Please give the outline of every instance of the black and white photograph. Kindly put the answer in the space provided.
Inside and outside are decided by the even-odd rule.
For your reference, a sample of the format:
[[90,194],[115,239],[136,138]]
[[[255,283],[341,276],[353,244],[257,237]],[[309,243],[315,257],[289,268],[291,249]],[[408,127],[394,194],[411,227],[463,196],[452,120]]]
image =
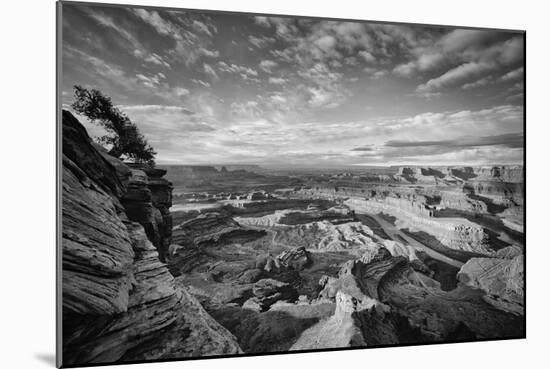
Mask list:
[[378,21],[62,1],[57,3],[58,259],[58,365],[66,367],[292,353],[418,345],[516,339],[526,338],[525,250],[525,130],[525,31]]

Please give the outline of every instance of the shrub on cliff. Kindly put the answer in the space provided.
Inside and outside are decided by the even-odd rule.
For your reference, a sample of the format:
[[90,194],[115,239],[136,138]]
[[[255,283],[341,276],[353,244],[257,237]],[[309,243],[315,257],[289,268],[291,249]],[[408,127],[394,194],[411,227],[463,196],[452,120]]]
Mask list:
[[136,126],[125,113],[113,105],[110,97],[104,95],[101,91],[94,89],[87,89],[76,84],[74,87],[75,96],[75,100],[71,107],[79,113],[85,115],[91,122],[101,125],[107,132],[107,134],[98,138],[98,142],[103,145],[110,147],[109,154],[117,158],[124,156],[136,162],[147,163],[154,166],[154,160],[156,153]]

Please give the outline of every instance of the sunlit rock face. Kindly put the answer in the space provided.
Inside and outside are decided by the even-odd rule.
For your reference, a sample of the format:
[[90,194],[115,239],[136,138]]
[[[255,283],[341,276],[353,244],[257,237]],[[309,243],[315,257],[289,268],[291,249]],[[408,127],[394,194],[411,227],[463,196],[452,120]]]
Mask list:
[[482,227],[465,219],[459,218],[438,218],[432,217],[431,210],[427,209],[421,204],[400,199],[388,198],[384,200],[365,200],[356,198],[352,198],[345,201],[345,204],[358,213],[386,213],[396,217],[398,223],[401,228],[417,229],[433,235],[443,244],[450,248],[463,251],[474,252],[489,254],[492,252],[487,246],[487,235]]
[[[170,185],[163,183],[160,191],[149,189],[149,175],[144,171],[131,168],[114,158],[108,158],[93,145],[83,126],[69,112],[63,111],[62,221],[63,359],[64,365],[178,357],[195,355],[234,354],[241,351],[233,335],[213,320],[193,297],[175,285],[173,277],[159,258],[163,237],[169,237],[170,232],[164,232],[162,213],[156,206],[170,208]],[[155,182],[155,173],[149,173]]]

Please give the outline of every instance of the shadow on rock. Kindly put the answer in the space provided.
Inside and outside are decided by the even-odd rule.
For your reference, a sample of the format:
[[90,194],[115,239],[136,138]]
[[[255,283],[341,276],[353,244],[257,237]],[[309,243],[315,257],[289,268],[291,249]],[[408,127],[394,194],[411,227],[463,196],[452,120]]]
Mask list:
[[318,317],[304,318],[298,318],[284,311],[269,311],[261,313],[252,310],[229,306],[213,311],[209,313],[223,326],[236,336],[242,350],[246,353],[285,351],[289,349],[302,332],[316,323],[320,320]]

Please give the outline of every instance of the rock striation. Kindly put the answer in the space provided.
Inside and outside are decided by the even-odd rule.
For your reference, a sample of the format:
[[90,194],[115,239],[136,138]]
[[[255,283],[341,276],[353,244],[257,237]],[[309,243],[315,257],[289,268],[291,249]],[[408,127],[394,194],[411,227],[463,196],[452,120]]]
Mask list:
[[171,183],[161,178],[165,172],[144,166],[133,165],[126,186],[126,193],[122,196],[121,201],[130,220],[138,222],[143,226],[148,237],[158,250],[161,261],[165,262],[172,235],[172,219],[170,213],[172,187]]
[[512,250],[508,248],[508,250],[499,250],[502,257],[490,258],[473,258],[463,265],[457,276],[460,282],[464,284],[483,291],[486,295],[485,300],[497,308],[520,315],[524,315],[524,280],[525,276],[524,267],[524,254],[515,255],[518,250]]
[[[149,176],[145,171],[131,168],[114,158],[108,158],[93,145],[85,129],[70,112],[63,111],[62,219],[63,333],[63,365],[80,365],[122,361],[129,362],[144,358],[153,359],[199,355],[232,354],[241,352],[234,336],[208,316],[197,301],[183,289],[175,286],[174,279],[159,258],[163,237],[170,237],[163,230],[162,212],[156,206],[169,208],[170,184],[164,183],[160,192],[149,188]],[[147,224],[156,208],[160,214],[156,224],[161,226],[151,233],[139,220]],[[159,244],[153,244],[157,239],[151,235],[158,235]],[[140,214],[140,209],[147,211],[146,215]]]
[[280,265],[287,268],[299,271],[309,266],[312,262],[311,255],[306,249],[305,247],[298,247],[290,250],[286,250],[282,252],[277,257]]
[[242,226],[230,216],[226,214],[217,212],[207,212],[185,221],[172,228],[172,243],[168,249],[168,255],[167,262],[172,273],[176,276],[192,269],[196,263],[200,261],[205,251],[208,247],[219,247],[232,242],[243,242],[260,238],[266,235],[266,232],[262,230],[250,229]]
[[296,289],[287,283],[272,279],[261,279],[254,284],[252,291],[254,296],[244,303],[243,307],[259,311],[263,311],[268,310],[270,306],[274,304],[278,301],[285,301],[292,302],[297,300],[298,296]]
[[523,334],[522,318],[501,307],[497,310],[486,303],[485,293],[465,285],[448,292],[442,291],[438,282],[421,272],[403,256],[393,257],[388,250],[381,249],[366,262],[358,260],[348,262],[343,265],[337,277],[323,277],[320,282],[322,288],[318,299],[336,301],[335,315],[314,325],[303,332],[291,348],[297,350],[335,347],[372,346],[403,343],[466,340],[489,338],[517,337]]
[[435,218],[430,216],[430,214],[411,210],[412,209],[419,209],[420,205],[414,206],[412,205],[400,206],[408,202],[401,201],[397,202],[388,198],[383,201],[368,199],[351,198],[345,201],[345,204],[358,213],[386,213],[398,218],[398,228],[407,228],[420,230],[432,235],[438,239],[442,244],[452,249],[463,251],[485,254],[491,254],[492,252],[488,246],[488,235],[483,227],[477,224],[462,218]]

